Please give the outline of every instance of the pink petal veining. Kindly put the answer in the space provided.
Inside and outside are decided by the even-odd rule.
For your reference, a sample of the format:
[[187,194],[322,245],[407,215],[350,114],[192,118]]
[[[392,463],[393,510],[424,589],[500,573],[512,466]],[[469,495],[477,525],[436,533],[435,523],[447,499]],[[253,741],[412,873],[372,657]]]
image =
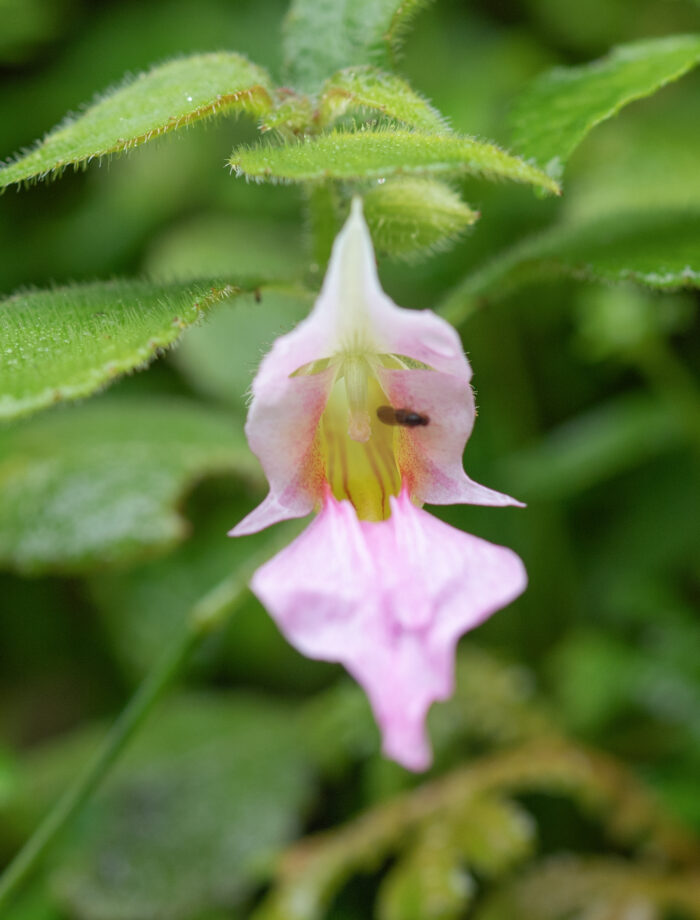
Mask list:
[[403,434],[398,466],[416,501],[440,504],[459,502],[496,505],[519,504],[514,499],[472,482],[462,470],[461,455],[472,428],[475,415],[473,395],[469,383],[472,372],[455,329],[432,312],[401,309],[380,289],[371,241],[358,201],[335,242],[322,290],[310,315],[291,332],[278,338],[261,364],[252,387],[253,397],[246,425],[247,438],[268,479],[270,491],[264,502],[231,531],[232,536],[252,533],[281,520],[307,515],[321,502],[323,478],[315,452],[315,434],[334,379],[333,367],[311,374],[294,374],[316,361],[331,359],[358,345],[375,355],[402,355],[430,366],[431,370],[389,370],[379,366],[376,371],[392,405],[426,411],[432,419],[429,427]]
[[418,502],[441,505],[462,503],[495,506],[522,505],[516,499],[476,483],[464,472],[462,458],[465,444],[470,437],[476,416],[473,392],[460,378],[450,374],[419,369],[409,370],[379,369],[378,374],[382,386],[393,406],[409,407],[430,419],[429,425],[401,430],[398,462],[412,498]]
[[323,472],[315,452],[316,432],[328,395],[328,389],[332,382],[333,370],[327,370],[315,375],[294,377],[284,376],[274,385],[264,386],[262,393],[257,379],[254,385],[254,397],[246,425],[246,431],[251,448],[260,461],[271,489],[265,500],[229,532],[231,536],[240,536],[256,532],[282,520],[305,516],[314,510],[319,501],[323,482]]

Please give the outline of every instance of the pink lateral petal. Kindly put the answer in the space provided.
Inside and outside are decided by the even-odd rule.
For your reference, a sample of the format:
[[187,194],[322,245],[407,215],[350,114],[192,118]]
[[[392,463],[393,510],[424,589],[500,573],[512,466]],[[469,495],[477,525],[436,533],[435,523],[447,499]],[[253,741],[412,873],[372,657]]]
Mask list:
[[467,476],[463,469],[462,458],[465,445],[472,431],[476,415],[473,392],[469,384],[456,376],[436,371],[379,369],[377,374],[391,404],[397,408],[408,408],[429,418],[429,425],[402,429],[400,434],[399,465],[413,499],[420,502],[443,505],[462,503],[494,506],[523,505],[514,498],[476,483]]
[[417,370],[395,371],[377,369],[392,404],[415,408],[424,405],[431,416],[431,426],[402,434],[403,448],[402,468],[417,500],[437,504],[460,502],[497,505],[520,504],[513,499],[470,481],[461,467],[461,454],[474,422],[473,396],[468,384],[472,373],[455,329],[430,311],[406,310],[395,305],[382,290],[378,278],[370,235],[363,217],[360,199],[354,200],[350,216],[335,242],[323,287],[310,315],[289,333],[277,339],[261,364],[252,386],[253,396],[246,424],[247,438],[267,477],[271,489],[265,501],[231,531],[232,535],[246,535],[285,519],[307,515],[320,503],[324,475],[316,451],[316,431],[336,372],[333,367],[316,373],[295,374],[300,369],[359,347],[372,353],[402,355],[429,365],[434,371]]
[[426,714],[433,701],[447,698],[453,690],[455,645],[460,637],[521,593],[527,580],[521,560],[511,551],[455,529],[414,506],[405,491],[393,501],[391,518],[380,522],[359,521],[350,503],[328,497],[321,512],[298,538],[256,572],[251,587],[291,643],[308,657],[342,663],[365,689],[382,732],[384,753],[409,769],[420,771],[429,767],[432,757],[425,727]]
[[307,376],[285,377],[264,393],[264,398],[253,398],[246,424],[246,432],[251,449],[260,461],[270,486],[270,492],[265,500],[230,531],[230,536],[240,536],[256,532],[280,521],[307,515],[317,506],[321,498],[324,474],[316,446],[316,433],[321,415],[324,410],[334,373],[332,368],[317,374]]

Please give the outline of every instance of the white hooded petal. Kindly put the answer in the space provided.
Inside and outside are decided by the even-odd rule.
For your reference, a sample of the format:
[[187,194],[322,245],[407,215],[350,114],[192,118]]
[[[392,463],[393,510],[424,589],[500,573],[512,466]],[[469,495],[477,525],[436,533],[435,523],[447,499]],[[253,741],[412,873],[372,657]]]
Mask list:
[[[401,433],[396,457],[397,481],[404,479],[415,501],[433,503],[518,504],[514,499],[474,483],[463,471],[461,457],[475,419],[474,399],[469,383],[471,371],[455,329],[433,312],[401,309],[380,289],[371,241],[358,198],[354,200],[350,217],[336,239],[322,290],[310,315],[291,332],[277,339],[261,364],[252,387],[253,397],[246,426],[247,437],[267,476],[270,492],[264,502],[230,532],[234,535],[248,534],[284,519],[307,515],[320,504],[328,472],[324,469],[318,441],[318,426],[340,366],[347,355],[362,355],[361,366],[374,370],[391,406],[425,413],[430,417],[430,425]],[[365,431],[370,431],[367,415],[358,414]],[[412,368],[406,358],[423,366]],[[404,371],[395,368],[408,364]]]

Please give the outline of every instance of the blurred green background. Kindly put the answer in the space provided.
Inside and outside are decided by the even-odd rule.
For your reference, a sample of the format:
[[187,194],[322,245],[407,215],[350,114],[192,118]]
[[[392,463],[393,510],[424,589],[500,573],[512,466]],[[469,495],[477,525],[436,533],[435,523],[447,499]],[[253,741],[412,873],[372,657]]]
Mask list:
[[[436,513],[461,528],[516,549],[531,577],[527,593],[465,640],[464,674],[457,701],[435,712],[436,775],[537,732],[524,727],[535,711],[569,737],[616,756],[655,791],[669,817],[700,833],[700,396],[697,297],[559,278],[526,286],[474,310],[459,329],[474,369],[479,415],[464,461],[472,478],[527,501],[527,509],[444,508]],[[268,876],[272,853],[307,831],[334,827],[420,781],[381,761],[365,704],[335,667],[304,660],[288,647],[253,598],[195,661],[183,690],[147,724],[116,781],[95,803],[11,915],[12,920],[138,920],[248,917]],[[125,541],[113,558],[96,554],[83,564],[43,560],[36,545],[1,553],[0,598],[0,857],[9,858],[93,744],[94,723],[113,718],[194,601],[249,555],[260,540],[227,541],[225,533],[265,491],[255,474],[231,475],[229,462],[193,459],[154,514],[165,519],[159,534]],[[167,137],[136,152],[0,197],[0,291],[99,278],[152,275],[164,278],[291,272],[313,280],[303,195],[296,188],[247,184],[224,167],[231,148],[256,136],[244,118],[218,120]],[[154,0],[148,3],[57,0],[0,0],[0,157],[22,149],[106,86],[173,55],[226,48],[241,51],[279,77],[279,31],[286,4],[277,0]],[[463,196],[482,218],[452,250],[413,264],[380,259],[382,283],[396,302],[408,307],[434,307],[463,276],[521,238],[555,223],[670,204],[700,208],[700,73],[692,73],[595,130],[571,159],[562,199],[537,199],[530,189],[463,181]],[[589,61],[619,42],[700,29],[700,5],[689,0],[475,0],[461,3],[440,0],[419,15],[406,43],[399,70],[462,131],[508,144],[508,108],[527,81],[549,66]],[[56,455],[76,477],[65,439],[51,429],[53,416],[92,412],[116,445],[128,423],[120,413],[137,401],[148,428],[178,400],[187,400],[194,444],[200,423],[242,429],[246,390],[263,349],[306,311],[307,300],[282,291],[225,305],[146,371],[129,376],[83,405],[53,409],[36,419],[38,437],[56,438]],[[526,801],[539,829],[534,854],[631,855],[556,788]],[[349,868],[330,917],[366,918],[387,864],[382,858]],[[117,456],[123,478],[155,475],[166,461],[152,444],[144,457]],[[10,494],[1,501],[16,504],[13,532],[22,534],[24,515],[43,513]],[[476,870],[479,890],[489,891],[489,872]],[[117,495],[109,514],[125,514]]]

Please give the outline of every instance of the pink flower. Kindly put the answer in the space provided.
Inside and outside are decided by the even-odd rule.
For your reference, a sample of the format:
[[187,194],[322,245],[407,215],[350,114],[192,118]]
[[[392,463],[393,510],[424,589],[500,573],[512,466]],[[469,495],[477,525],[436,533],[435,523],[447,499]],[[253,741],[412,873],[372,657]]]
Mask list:
[[432,760],[424,722],[430,704],[452,693],[455,646],[460,636],[523,592],[527,576],[515,553],[454,529],[421,510],[421,504],[468,503],[490,505],[520,504],[513,499],[471,481],[462,468],[462,454],[476,418],[470,368],[456,331],[433,312],[400,309],[381,291],[371,243],[358,198],[354,200],[350,218],[337,238],[322,291],[309,317],[275,343],[258,370],[245,431],[270,483],[268,498],[231,531],[232,536],[252,533],[279,521],[320,512],[303,534],[255,573],[251,586],[292,644],[310,657],[343,663],[366,691],[383,734],[383,752],[412,770],[424,770]]

